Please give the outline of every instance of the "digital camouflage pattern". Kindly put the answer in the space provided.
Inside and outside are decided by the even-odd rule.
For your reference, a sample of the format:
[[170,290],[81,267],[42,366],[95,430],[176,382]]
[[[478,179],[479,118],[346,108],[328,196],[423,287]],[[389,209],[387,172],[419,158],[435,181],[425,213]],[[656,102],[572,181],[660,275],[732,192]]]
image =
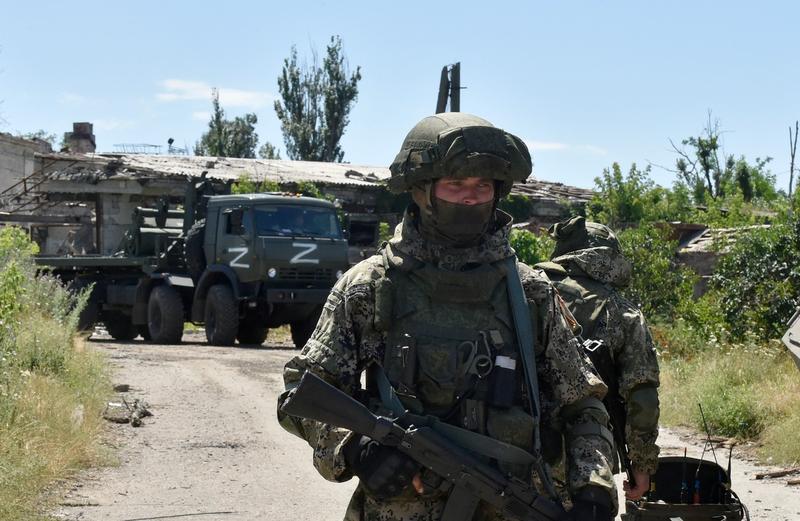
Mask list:
[[[403,271],[437,263],[438,268],[458,273],[493,265],[514,254],[508,242],[511,218],[498,212],[499,225],[478,247],[454,249],[423,240],[408,213],[383,253],[375,255],[353,267],[336,285],[330,295],[316,329],[302,352],[286,365],[284,375],[287,392],[297,385],[304,371],[310,370],[350,394],[365,398],[360,385],[362,372],[370,365],[384,363],[391,336],[398,334],[397,311],[387,312],[379,302],[386,299],[396,278],[387,275],[387,269]],[[518,264],[524,291],[536,324],[537,364],[544,424],[558,429],[567,438],[568,488],[573,493],[590,484],[607,489],[615,502],[616,495],[611,468],[611,444],[591,429],[575,430],[578,425],[606,426],[608,418],[604,408],[585,407],[585,403],[598,403],[607,390],[580,348],[556,300],[556,293],[542,271]],[[441,492],[420,496],[411,490],[389,501],[378,501],[359,486],[348,509],[346,521],[438,521],[444,502]],[[284,428],[308,441],[312,448],[314,464],[322,476],[331,481],[344,481],[352,477],[341,452],[352,433],[317,422],[288,417],[279,413],[279,419]],[[474,520],[499,521],[505,519],[499,513],[484,509],[477,512]],[[422,406],[433,412],[437,395],[425,395]],[[491,291],[493,301],[506,290],[504,282]],[[453,306],[453,301],[443,298],[441,306]],[[419,296],[419,291],[411,287],[407,293]],[[445,321],[443,314],[430,319]],[[407,320],[408,328],[413,329],[412,320]],[[479,320],[487,321],[484,312]],[[365,400],[375,406],[375,400]]]
[[617,291],[629,285],[631,273],[631,263],[615,248],[603,246],[584,248],[553,258],[551,263],[541,263],[575,318],[580,322],[584,337],[603,341],[610,348],[618,380],[619,392],[626,405],[626,437],[628,445],[628,454],[634,468],[652,474],[656,470],[659,451],[657,444],[659,407],[655,390],[659,384],[659,371],[654,344],[645,320],[640,310]]

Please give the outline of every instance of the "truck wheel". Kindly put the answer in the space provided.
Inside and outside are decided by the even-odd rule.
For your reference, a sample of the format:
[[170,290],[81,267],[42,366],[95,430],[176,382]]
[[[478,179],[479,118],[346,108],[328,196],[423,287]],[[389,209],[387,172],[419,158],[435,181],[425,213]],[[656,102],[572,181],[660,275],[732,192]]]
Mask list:
[[213,345],[229,346],[234,345],[239,326],[238,305],[229,286],[225,284],[215,284],[209,289],[207,297],[204,317],[206,336],[209,343]]
[[240,344],[261,345],[266,340],[268,333],[268,328],[262,324],[256,319],[248,317],[244,320],[240,321],[238,328],[237,339]]
[[149,328],[147,324],[143,324],[145,325],[141,325],[137,326],[137,331],[144,341],[151,341],[152,339],[151,335],[150,334]]
[[196,282],[204,271],[206,266],[206,262],[203,244],[204,243],[205,223],[205,219],[201,219],[194,223],[187,233],[184,245],[184,258],[189,274]]
[[108,332],[115,340],[126,341],[132,340],[137,336],[138,332],[136,328],[131,321],[131,317],[120,312],[109,312],[104,315],[103,321]]
[[152,290],[148,303],[148,328],[152,342],[160,344],[175,344],[180,343],[183,332],[184,314],[183,302],[178,292],[172,286],[160,285]]
[[291,334],[293,342],[296,348],[301,349],[303,348],[311,336],[315,328],[321,313],[321,308],[318,308],[305,319],[301,321],[295,322],[290,324]]

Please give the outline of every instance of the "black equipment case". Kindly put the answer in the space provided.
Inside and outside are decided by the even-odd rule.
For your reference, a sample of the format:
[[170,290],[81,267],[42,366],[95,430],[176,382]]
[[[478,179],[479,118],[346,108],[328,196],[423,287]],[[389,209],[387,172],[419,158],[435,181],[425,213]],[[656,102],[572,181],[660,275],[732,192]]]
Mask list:
[[[621,516],[622,521],[674,521],[678,519],[685,521],[749,521],[749,513],[730,486],[730,480],[727,472],[716,463],[697,459],[676,456],[672,457],[660,457],[657,472],[652,478],[651,494],[644,500],[626,503],[625,512]],[[694,499],[696,480],[699,484],[699,502],[692,505]],[[681,494],[685,482],[686,491]],[[682,494],[685,498],[682,502]]]

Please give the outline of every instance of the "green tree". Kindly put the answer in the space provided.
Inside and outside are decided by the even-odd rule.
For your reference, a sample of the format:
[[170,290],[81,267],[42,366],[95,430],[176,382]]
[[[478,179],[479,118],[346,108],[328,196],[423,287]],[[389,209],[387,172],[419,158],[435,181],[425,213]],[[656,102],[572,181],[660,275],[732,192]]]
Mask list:
[[259,149],[259,157],[262,159],[281,159],[280,152],[276,147],[269,142],[265,142]]
[[712,120],[710,112],[707,125],[699,136],[682,139],[680,147],[671,142],[673,148],[678,155],[675,171],[678,175],[678,180],[691,190],[697,203],[705,204],[708,196],[714,200],[741,193],[745,202],[760,199],[773,202],[777,197],[777,191],[775,187],[775,178],[766,167],[772,158],[756,158],[755,163],[750,165],[742,155],[738,160],[733,154],[720,156],[722,131],[718,120]]
[[595,179],[596,193],[586,207],[586,214],[589,219],[606,224],[613,228],[620,228],[645,222],[687,220],[693,210],[688,192],[682,187],[671,190],[656,186],[650,177],[650,166],[640,170],[635,163],[631,165],[627,175],[623,175],[621,167],[618,163],[613,163],[610,169],[605,169],[601,175]]
[[224,157],[249,158],[255,158],[258,141],[258,136],[255,130],[255,126],[258,120],[256,115],[252,113],[245,114],[232,120],[226,119],[224,111],[219,102],[219,92],[213,88],[212,93],[212,100],[213,112],[208,125],[208,131],[202,135],[194,150],[196,155]]
[[358,94],[358,83],[361,79],[360,66],[351,75],[342,48],[342,42],[340,36],[333,36],[328,44],[322,66],[318,66],[315,52],[311,66],[299,65],[296,47],[291,47],[290,56],[284,60],[284,65],[277,83],[281,99],[275,101],[274,107],[281,124],[287,154],[290,159],[341,162],[344,156],[340,141],[349,122],[349,114]]

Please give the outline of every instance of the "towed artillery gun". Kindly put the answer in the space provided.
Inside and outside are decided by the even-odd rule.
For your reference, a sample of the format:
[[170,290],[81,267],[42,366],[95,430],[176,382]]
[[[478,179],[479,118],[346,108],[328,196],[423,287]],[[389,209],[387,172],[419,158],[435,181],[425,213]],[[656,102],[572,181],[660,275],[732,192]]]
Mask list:
[[131,340],[138,336],[155,343],[170,344],[180,343],[186,321],[204,326],[207,339],[213,345],[260,344],[266,339],[268,329],[288,324],[296,347],[302,347],[310,337],[330,289],[348,267],[347,246],[333,204],[323,200],[282,193],[227,195],[200,195],[200,190],[192,184],[187,191],[183,210],[170,210],[165,202],[158,208],[135,208],[132,228],[127,234],[119,251],[112,255],[40,256],[36,260],[37,265],[47,269],[76,291],[91,287],[91,293],[81,317],[81,328],[88,329],[101,321],[114,339]]

